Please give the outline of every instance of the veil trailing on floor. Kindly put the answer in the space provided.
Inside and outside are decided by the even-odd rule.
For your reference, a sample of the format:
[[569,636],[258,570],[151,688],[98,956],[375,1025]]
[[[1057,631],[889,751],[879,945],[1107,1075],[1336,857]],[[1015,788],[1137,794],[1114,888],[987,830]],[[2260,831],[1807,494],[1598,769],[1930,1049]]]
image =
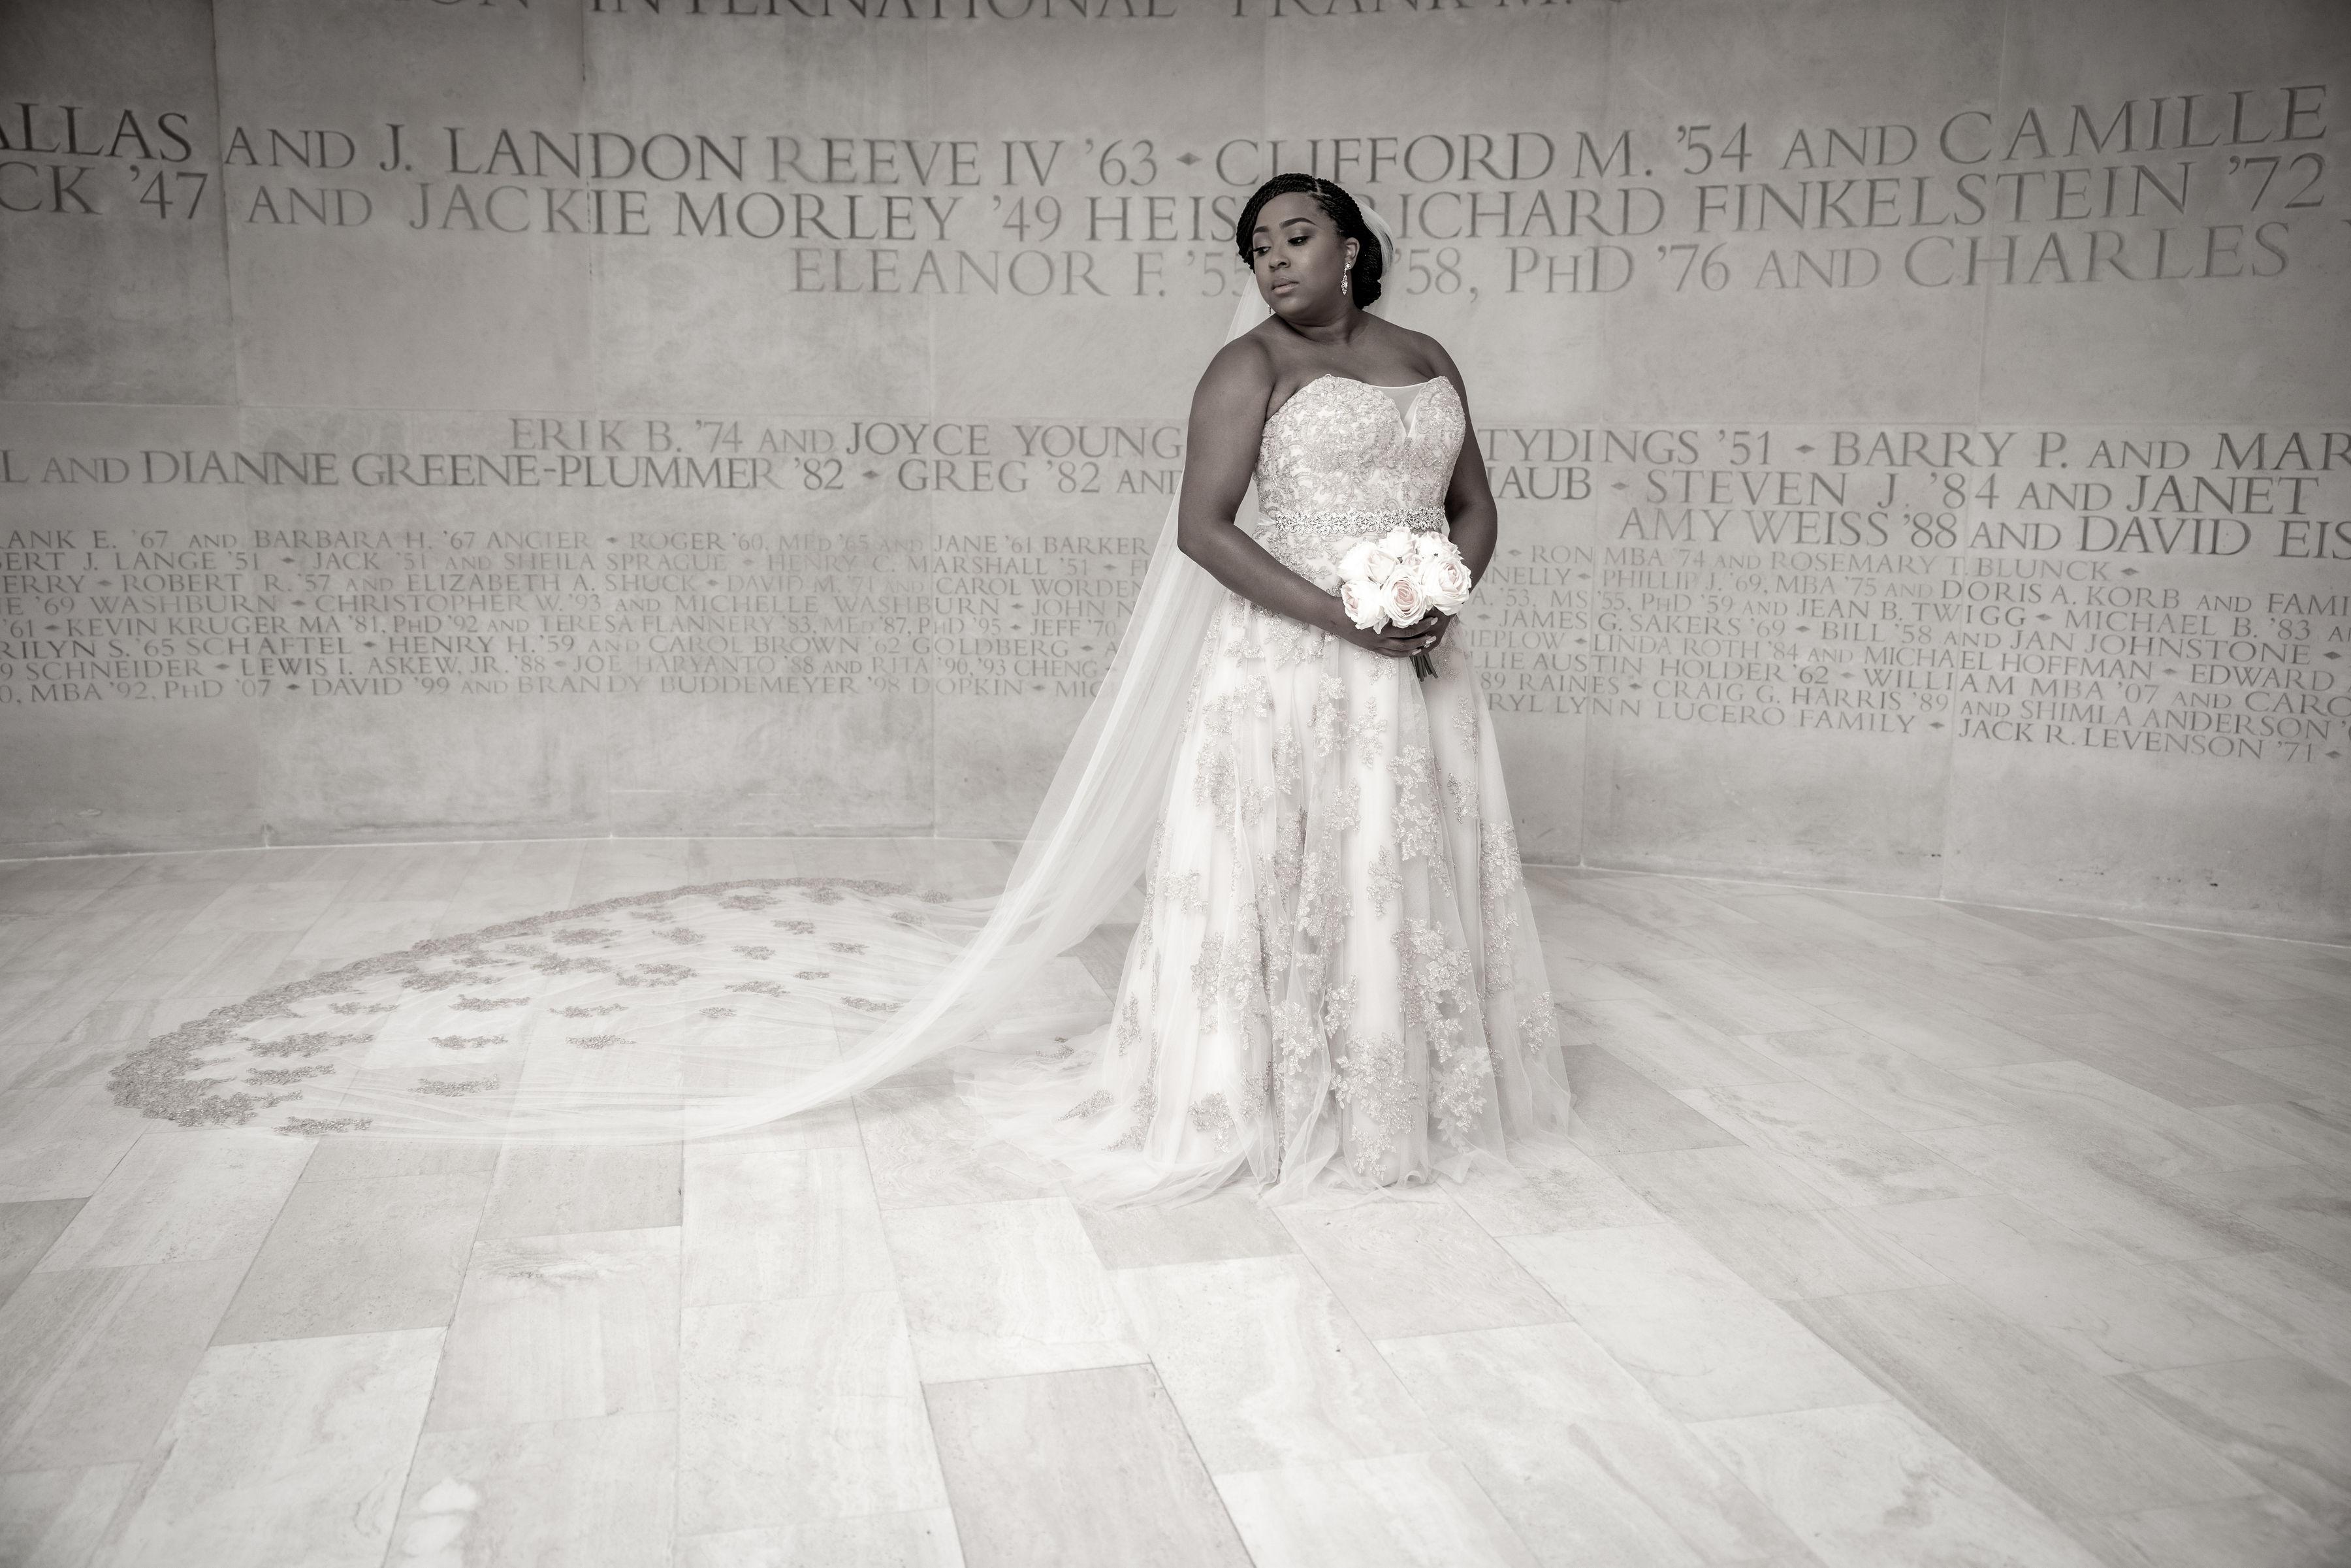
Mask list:
[[[1037,1052],[1108,1016],[1107,999],[1069,984],[1066,953],[1107,919],[1139,881],[1171,783],[1196,660],[1225,589],[1177,549],[1177,506],[1171,502],[1120,644],[1044,798],[1000,895],[961,903],[882,881],[816,876],[744,877],[616,898],[436,938],[266,990],[162,1035],[116,1070],[116,1098],[190,1125],[255,1122],[266,1111],[288,1133],[360,1132],[409,1138],[528,1138],[576,1143],[649,1142],[742,1130],[836,1103],[962,1045]],[[1226,331],[1229,342],[1270,314],[1256,289],[1245,283]],[[1393,277],[1394,236],[1367,205],[1362,208]]]

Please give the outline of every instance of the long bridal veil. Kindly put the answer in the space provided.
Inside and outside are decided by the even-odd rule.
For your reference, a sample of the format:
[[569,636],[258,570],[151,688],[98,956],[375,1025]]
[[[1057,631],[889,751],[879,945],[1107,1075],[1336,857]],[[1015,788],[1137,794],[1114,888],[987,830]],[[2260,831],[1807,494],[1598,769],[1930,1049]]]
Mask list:
[[[1052,984],[1056,962],[1110,916],[1140,879],[1173,776],[1189,688],[1207,628],[1226,590],[1177,549],[1176,505],[1171,501],[1122,640],[997,897],[959,903],[885,881],[819,876],[742,877],[601,901],[430,940],[277,987],[162,1035],[116,1071],[117,1098],[189,1124],[247,1123],[268,1112],[285,1132],[602,1143],[661,1141],[743,1130],[841,1101],[917,1063],[991,1034],[998,1048],[1042,1051],[1108,1012],[1107,1001]],[[1226,340],[1264,320],[1269,309],[1245,277]],[[1386,259],[1395,254],[1387,226],[1364,207]]]

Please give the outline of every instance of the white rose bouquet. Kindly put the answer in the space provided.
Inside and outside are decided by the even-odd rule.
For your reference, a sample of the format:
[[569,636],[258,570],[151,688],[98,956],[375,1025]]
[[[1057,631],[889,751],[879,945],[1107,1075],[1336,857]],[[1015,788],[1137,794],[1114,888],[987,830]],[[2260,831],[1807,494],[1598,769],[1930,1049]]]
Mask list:
[[[1413,626],[1430,612],[1457,614],[1468,600],[1473,587],[1471,575],[1457,547],[1442,535],[1395,528],[1376,540],[1359,540],[1339,560],[1339,594],[1345,612],[1354,626],[1370,632],[1390,625]],[[1413,664],[1423,679],[1436,673],[1426,654],[1416,653]]]

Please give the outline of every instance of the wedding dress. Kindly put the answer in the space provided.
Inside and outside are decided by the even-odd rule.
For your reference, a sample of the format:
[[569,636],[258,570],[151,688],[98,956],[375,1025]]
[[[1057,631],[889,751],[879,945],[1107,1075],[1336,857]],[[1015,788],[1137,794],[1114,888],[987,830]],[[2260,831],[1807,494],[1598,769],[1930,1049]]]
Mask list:
[[[975,1099],[1014,1140],[1068,1166],[1087,1196],[1103,1201],[1183,1198],[1248,1175],[1292,1197],[1323,1171],[1375,1186],[1459,1173],[1477,1155],[1503,1156],[1505,1136],[1565,1127],[1568,1096],[1552,1009],[1486,704],[1467,651],[1442,644],[1434,677],[1227,592],[1197,654],[1171,786],[1151,852],[1142,916],[1127,951],[1110,1019],[1061,1062],[1026,1057],[979,1072]],[[1466,430],[1463,407],[1447,380],[1394,389],[1327,374],[1301,387],[1265,422],[1257,472],[1262,545],[1285,565],[1330,591],[1347,545],[1395,528],[1442,533],[1444,499]]]
[[[1373,1186],[1448,1173],[1566,1122],[1568,1092],[1490,727],[1467,651],[1441,647],[1433,678],[1233,596],[1179,552],[1172,505],[1120,644],[998,896],[961,900],[907,883],[833,875],[742,876],[629,894],[433,937],[278,983],[186,1021],[132,1052],[110,1076],[116,1102],[188,1126],[249,1124],[270,1113],[288,1135],[644,1144],[739,1131],[840,1103],[919,1062],[958,1051],[967,1091],[1002,1133],[1066,1164],[1084,1196],[1109,1201],[1192,1197],[1245,1172],[1290,1197],[1321,1175]],[[1450,382],[1385,389],[1332,375],[1307,383],[1267,420],[1256,479],[1267,549],[1327,590],[1347,541],[1395,527],[1436,531],[1466,419]],[[1130,901],[1142,879],[1144,908],[1109,1005],[1065,955]],[[1253,292],[1238,300],[1228,340],[1267,318]],[[1365,211],[1392,261],[1394,238]]]

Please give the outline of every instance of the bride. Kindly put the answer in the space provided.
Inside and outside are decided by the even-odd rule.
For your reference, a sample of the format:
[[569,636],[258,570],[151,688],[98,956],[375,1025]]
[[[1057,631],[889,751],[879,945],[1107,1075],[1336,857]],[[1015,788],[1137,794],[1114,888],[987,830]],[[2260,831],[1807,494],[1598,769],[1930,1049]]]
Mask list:
[[[978,1101],[1022,1143],[1068,1166],[1088,1195],[1110,1200],[1195,1196],[1247,1171],[1290,1197],[1334,1162],[1353,1179],[1384,1185],[1458,1171],[1476,1153],[1502,1154],[1503,1134],[1565,1124],[1565,1079],[1497,754],[1472,661],[1444,643],[1449,618],[1434,612],[1409,627],[1359,631],[1335,595],[1341,553],[1395,528],[1448,533],[1475,575],[1492,559],[1498,519],[1456,366],[1436,340],[1366,313],[1381,294],[1384,250],[1352,195],[1309,174],[1282,174],[1260,186],[1241,211],[1236,239],[1270,315],[1217,352],[1194,394],[1176,524],[1180,550],[1228,589],[1196,653],[1172,781],[1149,857],[1144,913],[1124,961],[1106,1040],[1084,1041],[1068,1064],[1025,1061],[980,1075]],[[1253,476],[1264,528],[1252,538],[1235,521]],[[1416,678],[1412,655],[1430,654],[1437,675]]]
[[[1329,181],[1285,173],[1255,192],[1235,235],[1256,282],[1194,396],[1184,481],[1113,660],[998,898],[962,904],[884,883],[832,877],[754,877],[629,895],[418,943],[245,998],[154,1040],[114,1071],[117,1101],[189,1125],[241,1124],[288,1100],[288,1134],[653,1142],[745,1129],[842,1100],[916,1062],[965,1046],[966,1091],[1005,1135],[1061,1163],[1093,1201],[1182,1200],[1246,1175],[1287,1198],[1322,1176],[1374,1189],[1465,1168],[1567,1122],[1568,1089],[1496,748],[1475,671],[1439,613],[1405,628],[1358,630],[1333,591],[1348,547],[1396,530],[1448,534],[1474,575],[1492,559],[1498,523],[1457,368],[1437,342],[1370,314],[1394,248],[1383,223]],[[1144,902],[1107,1022],[1053,1010],[1056,962],[1131,900],[1141,876]],[[1253,478],[1263,526],[1253,538],[1236,523]]]

